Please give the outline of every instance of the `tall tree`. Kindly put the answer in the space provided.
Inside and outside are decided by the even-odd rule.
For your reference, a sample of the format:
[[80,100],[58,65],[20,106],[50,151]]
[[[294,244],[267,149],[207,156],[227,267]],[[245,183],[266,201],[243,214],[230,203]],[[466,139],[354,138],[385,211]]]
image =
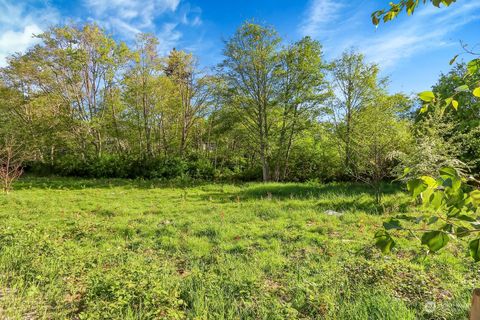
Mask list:
[[69,132],[75,136],[83,158],[87,157],[89,150],[89,146],[93,146],[95,156],[101,156],[103,148],[104,121],[109,111],[107,102],[116,84],[114,78],[118,73],[118,68],[126,61],[124,57],[127,47],[123,44],[118,44],[97,26],[88,24],[82,27],[70,26],[52,28],[37,36],[43,41],[24,55],[17,55],[11,58],[9,66],[5,69],[4,74],[10,84],[15,85],[28,95],[44,95],[50,102],[52,108],[70,119]]
[[231,39],[226,44],[224,51],[225,59],[221,65],[223,77],[228,86],[227,93],[228,104],[241,114],[242,123],[248,129],[249,137],[256,146],[261,160],[263,181],[270,181],[270,166],[271,148],[270,131],[272,123],[270,117],[275,104],[275,87],[277,83],[274,73],[279,61],[277,53],[280,39],[275,31],[271,28],[258,25],[251,22],[246,22],[239,28]]
[[147,157],[153,156],[153,149],[152,132],[156,123],[155,118],[158,107],[159,89],[160,91],[159,81],[162,71],[162,67],[161,58],[157,51],[158,41],[154,36],[147,34],[141,34],[137,36],[136,48],[132,65],[125,75],[123,80],[125,88],[124,93],[124,99],[129,106],[128,110],[136,124],[135,125],[138,129],[138,140],[142,154]]
[[[459,63],[452,68],[447,74],[442,74],[433,88],[433,92],[440,100],[447,101],[451,97],[455,97],[455,105],[459,108],[443,108],[442,116],[433,115],[436,119],[437,124],[433,124],[438,128],[439,122],[443,123],[444,130],[433,130],[440,136],[437,137],[454,144],[453,139],[463,140],[461,151],[458,155],[459,160],[470,165],[474,172],[477,172],[480,167],[480,97],[473,95],[467,91],[459,91],[455,89],[464,85],[464,80],[467,75],[468,65],[464,63]],[[417,114],[417,121],[421,123],[424,118],[433,117],[426,113]],[[471,76],[473,83],[480,83],[480,72]],[[440,111],[436,109],[436,114]]]
[[400,94],[394,95],[389,95],[383,92],[379,92],[374,98],[365,105],[355,115],[355,128],[351,133],[351,151],[355,159],[355,164],[351,169],[351,174],[357,179],[372,186],[374,190],[377,204],[380,204],[382,195],[381,184],[385,178],[392,177],[395,167],[402,155],[408,154],[409,148],[412,143],[411,130],[409,121],[405,119],[401,119],[400,115],[408,109],[410,105],[410,101],[404,96]]
[[174,83],[179,100],[180,130],[180,137],[179,154],[184,157],[192,129],[199,119],[205,116],[209,106],[209,97],[210,92],[209,87],[210,77],[200,71],[193,55],[185,52],[173,49],[168,56],[165,67],[165,73]]
[[351,135],[355,125],[355,117],[358,112],[369,103],[374,100],[379,88],[383,86],[383,80],[379,81],[378,77],[379,67],[375,64],[367,64],[363,55],[352,51],[348,51],[343,53],[341,57],[333,62],[332,68],[333,84],[336,95],[333,104],[333,113],[339,129],[340,137],[343,142],[344,147],[345,167],[347,171],[351,169],[352,164]]
[[320,43],[311,39],[310,37],[305,37],[299,41],[283,49],[279,54],[279,62],[275,74],[277,78],[276,94],[280,115],[280,119],[277,132],[277,142],[275,147],[274,166],[274,178],[276,181],[283,180],[286,175],[291,149],[295,139],[300,132],[311,126],[311,122],[320,114],[320,106],[325,100],[329,93],[328,86],[326,81],[324,71],[327,67],[322,60],[322,52]]

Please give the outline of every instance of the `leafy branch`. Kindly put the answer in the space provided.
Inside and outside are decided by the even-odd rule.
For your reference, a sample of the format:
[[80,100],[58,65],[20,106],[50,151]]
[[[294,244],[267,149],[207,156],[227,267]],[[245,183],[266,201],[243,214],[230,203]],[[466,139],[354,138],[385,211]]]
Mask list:
[[371,18],[374,25],[378,26],[381,20],[385,23],[396,18],[404,10],[408,15],[412,15],[417,8],[421,4],[425,4],[430,1],[434,6],[439,8],[442,5],[449,6],[457,0],[402,0],[397,2],[390,2],[389,5],[390,7],[387,9],[378,10],[372,13]]
[[[410,234],[421,233],[421,244],[427,246],[430,252],[437,252],[448,244],[451,238],[467,238],[480,232],[479,210],[480,204],[480,191],[466,184],[467,179],[460,176],[454,168],[445,167],[440,170],[437,177],[426,176],[410,179],[406,185],[414,200],[420,201],[423,207],[424,215],[419,216],[399,215],[383,223],[383,228],[375,233],[376,245],[385,253],[390,252],[396,245],[393,233],[399,236],[406,233]],[[476,261],[480,261],[480,238],[470,239],[469,246],[470,256]],[[408,174],[409,170],[407,168],[404,174]]]

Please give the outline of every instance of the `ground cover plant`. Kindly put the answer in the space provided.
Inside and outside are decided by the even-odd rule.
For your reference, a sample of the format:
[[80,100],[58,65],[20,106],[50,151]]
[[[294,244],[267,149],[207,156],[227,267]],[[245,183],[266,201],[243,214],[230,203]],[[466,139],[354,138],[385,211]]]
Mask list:
[[440,253],[427,255],[417,242],[400,238],[397,251],[385,256],[373,245],[372,237],[386,218],[415,210],[411,199],[398,184],[384,184],[383,206],[377,207],[374,193],[363,185],[348,183],[284,183],[211,184],[110,179],[38,178],[24,177],[15,184],[15,192],[0,197],[0,317],[11,319],[318,319],[462,319],[467,315],[471,290],[479,280],[474,261],[465,257],[464,247],[454,240]]

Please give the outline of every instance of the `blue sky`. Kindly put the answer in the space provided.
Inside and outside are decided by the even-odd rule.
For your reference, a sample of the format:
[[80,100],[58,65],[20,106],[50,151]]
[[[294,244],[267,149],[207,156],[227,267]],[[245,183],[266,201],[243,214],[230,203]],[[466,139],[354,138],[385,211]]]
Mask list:
[[308,35],[318,40],[323,44],[326,60],[334,59],[344,50],[352,47],[365,54],[368,61],[380,64],[383,76],[389,76],[391,80],[390,88],[392,92],[401,91],[409,93],[427,90],[436,80],[441,72],[449,71],[448,61],[456,54],[462,52],[460,40],[472,46],[480,43],[480,0],[459,0],[448,9],[438,9],[431,6],[422,7],[411,17],[403,16],[391,23],[374,27],[370,21],[370,12],[388,5],[389,0],[295,0],[233,0],[155,0],[149,1],[127,0],[80,0],[76,1],[58,0],[0,0],[0,65],[4,65],[6,56],[14,52],[22,52],[35,43],[30,34],[43,32],[50,25],[68,22],[97,22],[118,39],[131,43],[138,32],[151,32],[156,34],[160,41],[160,51],[167,52],[173,47],[190,51],[197,55],[202,66],[211,66],[221,61],[222,57],[223,40],[227,39],[243,21],[252,19],[275,27],[286,43]]

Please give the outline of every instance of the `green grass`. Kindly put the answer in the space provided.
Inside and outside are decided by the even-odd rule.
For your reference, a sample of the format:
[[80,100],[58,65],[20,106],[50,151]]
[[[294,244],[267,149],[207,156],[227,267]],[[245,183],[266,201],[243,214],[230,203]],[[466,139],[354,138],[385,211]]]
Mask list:
[[[179,184],[162,184],[149,181],[24,178],[15,185],[15,191],[8,195],[0,195],[0,318],[17,319],[322,319],[466,319],[471,289],[478,283],[477,267],[465,257],[459,245],[453,242],[446,251],[434,256],[418,256],[419,246],[402,240],[395,254],[383,256],[372,245],[372,235],[387,216],[411,210],[409,198],[396,185],[385,185],[384,208],[378,209],[374,204],[373,196],[365,186],[350,184],[264,184],[183,186]],[[342,217],[325,214],[326,209],[342,212]]]

